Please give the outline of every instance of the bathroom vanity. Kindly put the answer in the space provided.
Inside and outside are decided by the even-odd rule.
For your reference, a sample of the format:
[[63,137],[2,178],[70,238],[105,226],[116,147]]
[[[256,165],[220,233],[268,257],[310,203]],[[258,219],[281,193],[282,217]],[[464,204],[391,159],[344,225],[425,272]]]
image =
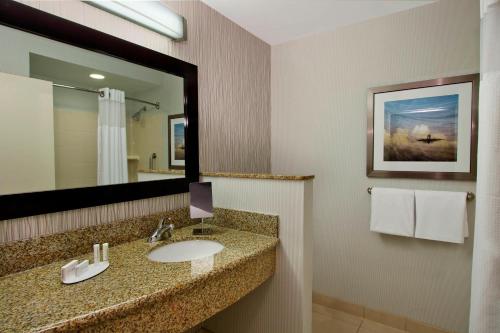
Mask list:
[[[171,239],[151,244],[144,238],[126,242],[109,248],[110,267],[103,273],[91,279],[72,285],[62,284],[60,278],[60,268],[69,258],[64,252],[73,251],[69,243],[64,247],[62,239],[88,243],[99,234],[110,234],[127,224],[128,237],[139,231],[133,225],[146,224],[151,228],[157,221],[157,216],[151,216],[149,222],[127,221],[116,222],[108,226],[102,226],[50,236],[32,241],[24,241],[1,245],[3,255],[22,260],[23,255],[18,251],[35,253],[39,251],[41,255],[63,256],[67,259],[0,277],[0,288],[2,295],[0,302],[0,332],[11,332],[113,331],[120,332],[182,332],[199,324],[237,301],[256,288],[273,275],[275,268],[277,237],[277,217],[244,212],[235,215],[234,211],[216,210],[216,215],[212,221],[213,235],[198,237],[192,236],[193,224],[174,231]],[[203,239],[217,241],[225,247],[222,251],[212,256],[190,261],[165,263],[151,261],[147,257],[152,250],[166,244],[190,239]],[[234,228],[238,219],[245,222],[246,228],[256,225],[254,232],[224,227],[227,221]],[[91,259],[91,253],[70,258]],[[178,215],[187,216],[183,208]],[[182,223],[190,221],[186,217]]]

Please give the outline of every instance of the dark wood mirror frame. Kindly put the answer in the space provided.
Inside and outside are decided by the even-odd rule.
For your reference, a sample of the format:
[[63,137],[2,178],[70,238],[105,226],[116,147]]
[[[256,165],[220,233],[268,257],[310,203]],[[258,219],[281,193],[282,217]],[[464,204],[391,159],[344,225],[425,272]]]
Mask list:
[[117,58],[140,65],[178,76],[184,78],[184,112],[186,121],[185,130],[186,154],[185,178],[101,186],[4,195],[0,195],[0,220],[82,208],[167,195],[188,192],[189,188],[189,183],[198,181],[199,177],[198,133],[198,99],[197,66],[101,32],[59,17],[10,0],[1,0],[0,5],[0,24],[74,46]]

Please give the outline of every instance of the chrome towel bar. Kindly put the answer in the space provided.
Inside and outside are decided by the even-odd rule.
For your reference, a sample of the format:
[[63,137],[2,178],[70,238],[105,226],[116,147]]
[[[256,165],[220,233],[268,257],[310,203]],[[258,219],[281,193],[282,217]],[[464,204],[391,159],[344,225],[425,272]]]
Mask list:
[[[475,199],[475,194],[472,192],[467,192],[467,201],[471,201]],[[372,191],[372,187],[368,187],[367,190],[367,191],[371,196]]]

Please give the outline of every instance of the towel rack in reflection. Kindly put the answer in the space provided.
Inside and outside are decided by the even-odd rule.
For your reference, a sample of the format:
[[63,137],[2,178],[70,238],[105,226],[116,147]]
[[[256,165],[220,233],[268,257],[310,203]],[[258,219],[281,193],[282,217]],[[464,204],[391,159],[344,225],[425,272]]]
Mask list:
[[[475,198],[475,194],[472,192],[467,192],[467,200],[470,201],[474,200]],[[367,191],[371,196],[372,191],[372,187],[368,187],[367,190]]]

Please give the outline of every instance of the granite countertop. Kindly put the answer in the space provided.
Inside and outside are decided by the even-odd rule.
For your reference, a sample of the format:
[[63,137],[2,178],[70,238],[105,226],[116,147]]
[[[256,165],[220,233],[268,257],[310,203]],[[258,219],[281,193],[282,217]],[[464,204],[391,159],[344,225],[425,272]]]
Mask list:
[[138,169],[137,172],[144,173],[166,174],[183,175],[185,175],[185,170],[183,169]]
[[[269,277],[274,268],[274,252],[279,238],[254,233],[215,226],[213,235],[200,237],[191,236],[192,225],[174,231],[172,239],[152,245],[142,239],[111,247],[109,251],[110,267],[103,273],[91,279],[72,285],[63,285],[60,280],[60,267],[70,260],[60,261],[6,276],[0,278],[0,332],[24,332],[57,331],[88,329],[94,325],[101,325],[100,330],[111,330],[102,323],[117,322],[142,308],[155,307],[157,303],[178,297],[182,298],[183,293],[191,293],[188,299],[202,304],[204,297],[214,297],[210,293],[208,281],[221,281],[225,279],[226,283],[244,284],[245,274],[249,275],[247,279],[258,278],[247,272],[257,271],[261,262],[259,257],[266,253],[268,266],[273,265],[260,275],[253,286],[241,291],[246,293]],[[199,268],[195,262],[169,263],[160,263],[149,261],[145,256],[153,248],[170,242],[196,238],[216,240],[225,246],[224,250],[215,255],[213,269]],[[195,307],[175,309],[181,301],[169,305],[170,314],[161,313],[163,317],[173,316],[172,322],[177,322],[175,311],[180,311],[184,317],[187,311],[197,311]],[[234,295],[237,285],[221,288],[228,291],[229,305],[243,295]],[[176,332],[192,326],[184,321],[178,329],[167,329],[168,332]],[[129,331],[134,329],[129,327],[113,327],[113,331]],[[252,265],[246,269],[244,274],[239,274],[238,267]],[[76,258],[91,260],[92,254],[90,253]],[[205,289],[198,297],[193,297],[201,286]],[[225,273],[232,271],[232,275],[222,278]],[[204,311],[208,312],[205,304]],[[214,310],[221,311],[220,307]],[[147,322],[152,318],[146,318]]]
[[246,173],[224,172],[202,172],[201,175],[207,177],[218,177],[239,178],[262,179],[285,180],[305,180],[314,179],[315,175],[280,175],[276,174],[254,173]]
[[[207,177],[218,177],[239,178],[262,179],[285,180],[305,180],[314,179],[315,175],[281,175],[277,174],[255,173],[248,173],[226,172],[201,172],[200,175]],[[168,174],[184,175],[186,171],[182,170],[170,169],[166,170],[160,169],[156,170],[144,169],[139,169],[138,172],[145,173]]]

